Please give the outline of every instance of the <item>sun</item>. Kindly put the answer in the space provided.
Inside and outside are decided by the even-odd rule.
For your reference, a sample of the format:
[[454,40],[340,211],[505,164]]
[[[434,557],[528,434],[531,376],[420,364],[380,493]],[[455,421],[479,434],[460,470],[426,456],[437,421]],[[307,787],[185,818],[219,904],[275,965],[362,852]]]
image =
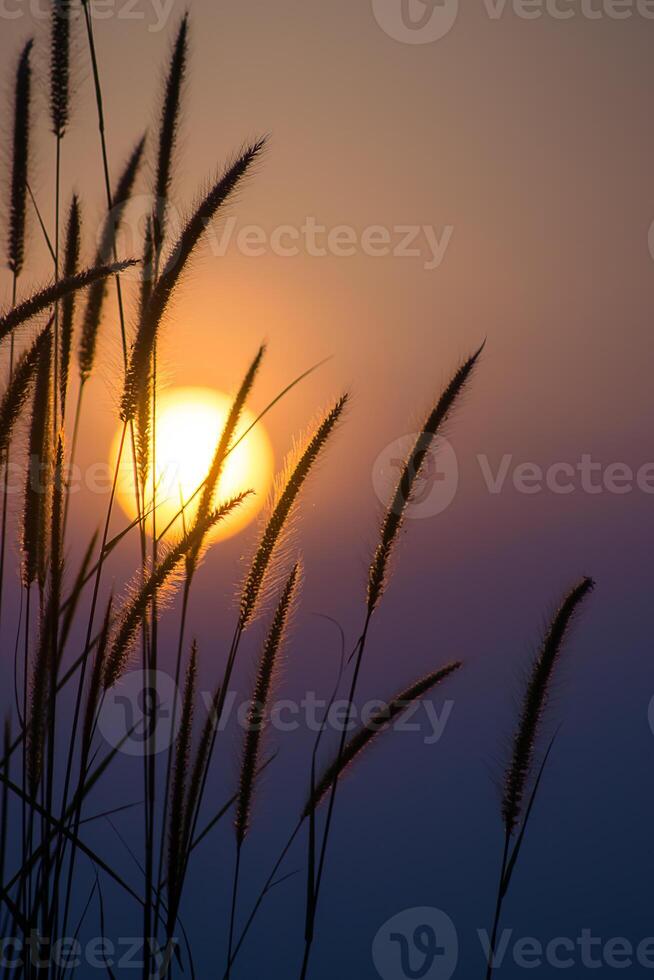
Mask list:
[[[220,391],[197,387],[182,387],[165,390],[157,396],[156,448],[155,454],[157,499],[156,520],[158,535],[173,521],[166,536],[171,539],[183,534],[184,522],[179,514],[184,502],[184,518],[187,528],[191,525],[196,512],[200,494],[191,499],[206,477],[219,439],[231,408],[232,399]],[[272,479],[274,459],[271,444],[260,421],[228,455],[213,503],[228,499],[247,490],[254,491],[229,518],[217,525],[208,536],[211,541],[228,538],[239,532],[253,520],[265,501]],[[126,441],[118,477],[117,499],[130,520],[137,516],[131,441]],[[251,412],[244,410],[236,434],[236,439],[249,428],[256,419]],[[122,428],[114,439],[111,455],[114,466],[119,452]],[[146,509],[152,499],[152,471],[150,467],[147,480]],[[151,533],[151,521],[147,531]]]

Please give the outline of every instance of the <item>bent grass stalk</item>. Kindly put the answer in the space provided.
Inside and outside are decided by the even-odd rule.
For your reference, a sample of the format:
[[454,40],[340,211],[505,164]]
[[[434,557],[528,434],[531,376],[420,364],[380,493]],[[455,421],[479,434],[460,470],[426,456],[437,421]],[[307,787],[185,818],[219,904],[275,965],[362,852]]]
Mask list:
[[31,346],[20,357],[15,367],[11,381],[7,387],[0,403],[0,460],[7,459],[10,444],[14,428],[18,422],[28,398],[38,365],[46,347],[51,342],[52,318]]
[[431,691],[460,669],[463,665],[459,660],[441,668],[418,680],[398,694],[384,707],[373,714],[366,726],[362,728],[349,739],[342,754],[337,755],[325,769],[313,788],[302,814],[303,819],[307,819],[322,802],[333,785],[355,761],[374,741],[379,734],[387,729],[420,698]]
[[0,317],[0,341],[10,334],[19,326],[37,316],[49,307],[53,306],[73,292],[86,288],[98,280],[113,275],[135,265],[137,260],[130,259],[119,262],[86,269],[69,278],[56,281],[33,294],[29,298],[14,306]]

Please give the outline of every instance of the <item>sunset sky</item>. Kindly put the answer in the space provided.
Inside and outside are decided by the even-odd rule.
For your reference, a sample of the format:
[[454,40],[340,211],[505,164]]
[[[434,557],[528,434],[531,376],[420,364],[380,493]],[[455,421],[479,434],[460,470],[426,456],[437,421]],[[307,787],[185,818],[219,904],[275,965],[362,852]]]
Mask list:
[[[427,906],[446,911],[460,935],[459,977],[481,977],[484,963],[476,930],[490,928],[502,843],[498,788],[526,669],[555,603],[582,574],[598,583],[574,632],[549,724],[562,725],[504,918],[516,936],[577,938],[586,927],[602,938],[652,936],[654,741],[647,714],[654,687],[651,620],[654,478],[652,387],[654,292],[654,24],[634,2],[626,19],[611,17],[612,4],[559,3],[575,16],[526,18],[509,2],[499,16],[491,2],[462,3],[450,32],[431,43],[403,43],[383,28],[394,1],[198,0],[161,7],[152,0],[114,0],[95,21],[113,177],[144,130],[155,131],[162,78],[179,18],[190,10],[191,58],[173,199],[180,222],[209,180],[246,141],[270,133],[270,146],[193,261],[166,324],[159,352],[166,385],[234,390],[262,340],[269,352],[250,406],[256,414],[303,369],[330,358],[265,418],[277,469],[320,412],[345,389],[353,394],[346,418],[304,495],[291,547],[305,559],[306,580],[278,692],[282,697],[329,696],[338,668],[338,634],[325,615],[341,623],[351,648],[363,624],[366,574],[385,501],[378,492],[396,441],[415,431],[461,360],[487,340],[477,373],[448,430],[450,506],[408,521],[389,589],[372,630],[360,700],[388,697],[425,672],[458,658],[466,668],[431,698],[438,709],[453,700],[452,716],[439,743],[424,745],[424,733],[386,735],[344,781],[339,797],[311,976],[317,980],[376,980],[372,941],[385,922],[404,909]],[[253,896],[286,839],[305,796],[312,734],[270,732],[270,749],[281,749],[259,792],[244,866],[243,895]],[[196,583],[191,610],[205,690],[215,682],[234,626],[236,586],[257,533],[255,524],[212,548]],[[91,71],[80,22],[77,32],[73,121],[63,143],[64,201],[75,188],[84,206],[86,259],[91,262],[105,207]],[[267,977],[295,977],[302,951],[304,873],[276,887],[234,976],[255,976],[264,948]],[[101,367],[89,385],[78,460],[83,469],[109,459],[118,424],[121,354],[113,292],[101,333]],[[231,827],[227,821],[197,863],[186,903],[187,927],[201,962],[225,927],[232,868]],[[0,15],[0,62],[7,95],[21,43],[34,34],[37,67],[47,67],[47,25],[33,0],[5,0]],[[48,133],[47,92],[40,85],[32,190],[50,208],[55,140]],[[236,729],[227,731],[211,797],[216,809],[234,790],[239,765]],[[106,496],[80,493],[71,568],[102,519]],[[141,771],[126,759],[97,802],[138,799]],[[38,229],[32,219],[23,295],[52,272]],[[135,537],[112,558],[108,579],[122,592],[139,558]],[[263,627],[254,627],[236,674],[239,691],[248,693]],[[114,935],[132,935],[129,910],[109,884],[106,897]],[[128,869],[129,857],[110,832],[88,832],[105,854]],[[163,660],[172,670],[178,612],[169,611],[162,623]],[[139,254],[137,196],[122,253]],[[153,161],[152,145],[137,193],[147,202]],[[3,681],[10,690],[14,646],[2,650]],[[13,581],[6,602],[16,623],[20,590]],[[286,871],[305,868],[302,844],[288,859]],[[11,276],[2,269],[0,299],[11,302]],[[525,970],[509,963],[497,976],[521,978]]]

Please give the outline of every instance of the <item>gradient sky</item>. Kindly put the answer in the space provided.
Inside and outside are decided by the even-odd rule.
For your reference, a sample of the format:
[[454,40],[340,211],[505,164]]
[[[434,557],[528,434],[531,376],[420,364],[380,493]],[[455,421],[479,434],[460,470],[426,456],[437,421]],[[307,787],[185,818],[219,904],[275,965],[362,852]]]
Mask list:
[[[175,302],[160,349],[168,383],[232,389],[262,337],[271,348],[252,406],[258,410],[293,376],[324,356],[332,359],[271,415],[267,425],[278,461],[323,405],[346,387],[354,393],[348,417],[304,499],[298,537],[307,566],[306,585],[281,687],[286,697],[329,690],[337,663],[337,637],[316,612],[337,618],[352,641],[361,625],[365,577],[381,507],[373,486],[374,461],[395,440],[412,431],[462,357],[488,338],[480,369],[448,433],[460,467],[458,491],[449,509],[428,519],[409,521],[362,677],[362,698],[387,696],[422,672],[457,657],[466,669],[433,699],[455,701],[451,721],[437,746],[424,746],[421,735],[388,736],[342,786],[319,924],[312,977],[378,978],[370,947],[384,921],[408,907],[435,906],[453,918],[461,947],[457,977],[481,976],[482,959],[475,931],[489,926],[502,841],[497,788],[526,663],[559,596],[583,573],[599,583],[574,636],[551,716],[563,724],[506,912],[506,924],[518,936],[577,938],[585,927],[604,938],[653,936],[652,737],[647,718],[651,695],[652,493],[587,493],[577,479],[572,493],[519,493],[508,478],[501,493],[488,492],[478,456],[495,471],[506,454],[517,464],[623,463],[635,470],[654,459],[651,436],[654,269],[648,238],[654,217],[654,145],[652,119],[654,22],[636,12],[629,18],[583,16],[581,3],[560,4],[576,16],[525,19],[509,4],[497,20],[482,1],[464,4],[451,31],[435,43],[405,44],[382,30],[369,0],[302,3],[298,0],[191,2],[192,57],[174,198],[183,215],[201,186],[246,139],[270,132],[270,149],[228,213],[237,227],[347,226],[357,230],[418,225],[452,233],[441,265],[429,271],[422,256],[244,255],[233,245],[221,256],[204,247]],[[141,19],[126,19],[117,0],[113,14],[95,24],[113,175],[144,128],[154,129],[163,68],[183,5],[175,1],[162,27],[149,0],[136,0]],[[243,892],[251,895],[288,834],[306,787],[310,735],[301,732],[272,739],[282,750],[256,802],[260,826],[247,853]],[[212,551],[198,580],[192,613],[207,686],[215,678],[234,619],[233,588],[253,536],[250,530]],[[88,258],[103,211],[99,148],[87,54],[81,31],[76,41],[75,108],[63,155],[66,197],[74,186],[84,201]],[[267,976],[294,977],[302,947],[303,875],[286,882],[267,905],[238,975],[255,976],[264,949]],[[199,963],[206,962],[225,923],[232,853],[227,825],[197,867],[185,911]],[[79,457],[85,465],[106,457],[116,426],[120,351],[113,304],[102,334],[103,366],[91,383]],[[47,23],[7,1],[0,31],[0,60],[8,91],[18,46],[34,32],[40,68],[47,66]],[[47,131],[47,99],[41,86],[34,188],[39,201],[51,202],[54,144]],[[236,779],[236,739],[227,734],[214,799],[222,801]],[[100,519],[97,500],[83,499],[72,563]],[[49,271],[35,226],[31,228],[30,282],[40,282]],[[120,897],[108,887],[113,933],[132,934]],[[137,551],[126,546],[110,567],[118,587],[129,577]],[[237,682],[247,692],[258,637],[253,634]],[[139,783],[126,762],[122,791],[128,799]],[[170,612],[163,635],[172,655],[177,618]],[[497,976],[519,978],[526,971],[510,964]],[[289,862],[289,871],[304,865],[301,848]],[[10,298],[9,276],[2,275],[0,297]],[[114,841],[98,833],[95,842],[111,850]]]

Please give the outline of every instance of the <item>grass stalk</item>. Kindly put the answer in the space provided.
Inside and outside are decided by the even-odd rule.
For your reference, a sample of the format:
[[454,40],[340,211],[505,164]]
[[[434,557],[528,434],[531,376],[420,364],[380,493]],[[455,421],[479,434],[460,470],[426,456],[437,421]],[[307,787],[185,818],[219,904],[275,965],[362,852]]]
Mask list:
[[[571,589],[563,599],[542,642],[540,650],[534,661],[524,694],[520,715],[513,739],[513,750],[505,775],[501,809],[505,839],[487,966],[486,979],[491,980],[493,972],[497,938],[503,904],[522,845],[527,824],[553,743],[549,746],[539,770],[534,780],[534,766],[537,744],[548,700],[553,677],[562,655],[566,638],[581,605],[594,588],[593,580],[586,577]],[[525,808],[525,797],[532,782],[533,790]],[[511,854],[511,845],[516,833],[518,837]]]
[[269,629],[261,656],[253,693],[248,712],[242,758],[235,824],[236,836],[236,856],[231,911],[230,915],[226,975],[230,975],[234,937],[237,897],[242,847],[249,829],[256,776],[259,770],[264,727],[278,661],[296,598],[301,571],[300,564],[296,563],[293,568],[283,590]]
[[[1,635],[3,608],[6,543],[8,508],[9,470],[10,466],[10,444],[8,443],[4,454],[3,467],[3,494],[0,536],[0,637]],[[12,332],[10,340],[10,350],[8,374],[8,388],[11,384],[14,368],[14,350],[15,340]],[[17,285],[18,277],[14,272],[12,290],[12,308],[16,305]]]

